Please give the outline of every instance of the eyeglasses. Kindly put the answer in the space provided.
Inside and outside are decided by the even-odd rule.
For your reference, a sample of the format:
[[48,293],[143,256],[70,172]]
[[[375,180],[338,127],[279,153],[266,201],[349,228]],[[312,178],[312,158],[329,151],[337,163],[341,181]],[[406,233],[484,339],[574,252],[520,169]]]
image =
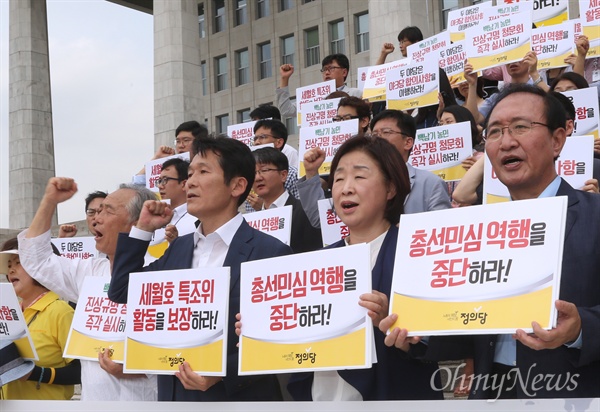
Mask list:
[[342,67],[338,66],[326,66],[328,67],[323,67],[320,71],[321,73],[330,72],[337,69],[342,69]]
[[181,139],[175,139],[173,142],[174,145],[176,146],[182,144],[186,145],[193,141],[195,139],[191,138],[185,138]]
[[272,135],[266,134],[259,134],[261,135],[256,135],[254,136],[254,140],[255,142],[259,141],[263,141],[269,139],[267,138],[271,138],[278,139],[278,137]]
[[371,136],[376,137],[380,137],[387,138],[391,136],[393,134],[399,134],[408,137],[413,137],[401,131],[397,131],[390,129],[382,129],[380,130],[371,132]]
[[95,215],[100,213],[101,209],[102,208],[95,209],[89,208],[87,209],[86,210],[86,215],[90,217],[96,216]]
[[498,140],[502,137],[504,133],[504,129],[508,129],[509,134],[512,136],[523,136],[529,134],[532,128],[536,125],[547,127],[549,127],[548,125],[543,123],[537,122],[532,122],[521,120],[512,122],[509,126],[493,126],[488,128],[484,130],[483,135],[484,139],[488,142],[493,142]]
[[177,178],[168,177],[164,176],[164,177],[157,178],[155,182],[156,182],[156,185],[160,185],[163,186],[167,184],[169,180],[174,180],[179,182],[180,180]]
[[354,119],[358,119],[359,117],[360,116],[345,115],[343,116],[336,116],[332,118],[333,123],[334,122],[339,122]]
[[264,169],[256,170],[256,175],[262,176],[268,172],[275,171],[280,171],[280,169],[272,168],[267,168],[269,169]]

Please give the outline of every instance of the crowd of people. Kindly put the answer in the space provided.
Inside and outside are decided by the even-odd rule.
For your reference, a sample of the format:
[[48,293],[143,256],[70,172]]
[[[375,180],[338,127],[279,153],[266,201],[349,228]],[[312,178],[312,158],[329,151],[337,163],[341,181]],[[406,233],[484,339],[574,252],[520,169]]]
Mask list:
[[[74,178],[56,177],[49,180],[43,199],[29,227],[2,247],[3,267],[22,302],[23,311],[40,358],[29,374],[2,387],[3,399],[69,399],[77,382],[82,384],[82,400],[197,401],[263,401],[284,399],[277,375],[239,376],[237,338],[243,327],[240,311],[240,266],[243,262],[317,250],[323,247],[317,202],[330,196],[336,213],[350,234],[328,248],[367,243],[370,248],[373,292],[362,295],[360,302],[372,321],[377,362],[369,369],[292,373],[286,389],[294,400],[442,400],[437,361],[466,359],[465,378],[458,389],[474,399],[600,397],[600,198],[598,187],[600,140],[595,140],[594,178],[575,189],[557,175],[554,164],[573,129],[574,107],[560,92],[588,87],[583,64],[589,43],[584,35],[576,42],[579,53],[567,70],[539,72],[535,52],[528,52],[521,61],[485,72],[481,78],[465,63],[466,82],[453,90],[445,73],[440,68],[440,97],[437,105],[404,112],[375,105],[361,99],[361,91],[345,84],[351,63],[343,54],[328,55],[322,62],[323,80],[334,80],[340,101],[334,121],[358,119],[359,130],[336,151],[328,177],[318,174],[326,153],[317,146],[303,155],[304,176],[298,177],[298,151],[287,144],[288,132],[281,118],[297,115],[287,85],[295,70],[290,64],[281,65],[276,107],[264,104],[253,110],[254,144],[273,144],[252,152],[248,146],[226,136],[215,136],[195,120],[183,123],[176,129],[174,147],[160,146],[152,160],[188,152],[190,161],[179,159],[165,160],[157,182],[160,198],[144,186],[144,169],[112,193],[94,192],[85,199],[86,220],[101,256],[90,260],[67,259],[54,253],[50,239],[52,217],[57,205],[70,199],[78,190]],[[545,331],[532,319],[533,334],[519,330],[513,335],[498,335],[409,337],[406,328],[390,329],[398,317],[388,311],[400,216],[482,203],[483,159],[487,155],[500,181],[507,187],[512,201],[567,195],[568,203],[557,326]],[[107,351],[98,354],[98,361],[63,359],[61,355],[74,311],[58,297],[77,302],[85,276],[112,276],[108,296],[112,301],[126,304],[130,273],[218,266],[230,267],[229,321],[226,377],[199,376],[186,361],[175,375],[125,374],[122,365],[113,361]],[[474,154],[461,164],[468,172],[459,183],[447,183],[434,174],[411,166],[409,159],[418,129],[469,121]],[[292,205],[292,230],[290,246],[249,226],[240,214]],[[397,38],[404,58],[408,45],[424,40],[418,27],[406,27]],[[392,43],[384,43],[377,64],[382,64],[395,49]],[[473,376],[489,376],[505,384],[481,385]],[[76,227],[62,226],[60,236],[74,236]],[[488,81],[504,81],[500,92]],[[554,380],[569,380],[568,384],[545,383]],[[515,385],[516,375],[528,378]],[[542,377],[544,384],[533,378],[527,373]]]

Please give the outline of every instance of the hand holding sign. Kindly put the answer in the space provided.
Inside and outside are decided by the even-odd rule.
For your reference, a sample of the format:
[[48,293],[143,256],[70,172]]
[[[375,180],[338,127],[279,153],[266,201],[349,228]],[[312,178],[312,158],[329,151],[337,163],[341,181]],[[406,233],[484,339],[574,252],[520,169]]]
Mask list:
[[139,220],[136,225],[137,228],[150,232],[154,232],[155,230],[166,226],[172,218],[173,212],[168,204],[158,201],[147,200],[144,204],[141,211]]
[[179,372],[176,372],[175,374],[183,385],[185,389],[190,390],[198,390],[205,391],[223,379],[221,377],[203,376],[199,375],[193,371],[188,362],[183,362],[183,364],[179,366]]
[[359,305],[367,309],[368,309],[368,314],[372,321],[374,326],[378,327],[383,318],[385,318],[388,312],[388,299],[387,295],[376,290],[373,290],[372,293],[368,293],[360,295]]
[[581,319],[576,306],[572,303],[560,300],[556,300],[555,306],[558,311],[558,317],[557,326],[549,330],[544,330],[536,321],[532,322],[533,334],[528,334],[520,328],[516,332],[516,339],[528,347],[536,350],[553,349],[560,347],[565,344],[576,341],[580,335],[581,329]]
[[[397,327],[389,332],[384,341],[385,345],[389,347],[393,346],[406,352],[408,352],[410,345],[420,342],[421,338],[419,337],[407,337],[408,333],[407,329],[401,329]],[[391,326],[396,322],[398,318],[397,314],[393,313],[380,321],[379,328],[383,333],[387,333]]]

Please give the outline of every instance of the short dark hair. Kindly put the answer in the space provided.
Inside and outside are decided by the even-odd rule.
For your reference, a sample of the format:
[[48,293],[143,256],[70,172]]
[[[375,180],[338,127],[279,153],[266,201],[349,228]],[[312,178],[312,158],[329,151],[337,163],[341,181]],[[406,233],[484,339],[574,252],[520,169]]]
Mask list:
[[279,171],[284,170],[289,171],[289,162],[287,156],[280,151],[274,148],[268,147],[264,148],[258,149],[253,152],[256,164],[271,164],[275,166]]
[[480,140],[480,135],[478,127],[476,122],[472,114],[469,110],[462,106],[456,105],[450,105],[443,109],[442,113],[449,113],[453,115],[455,119],[456,123],[468,121],[470,122],[471,128],[472,145],[474,146],[478,144]]
[[205,126],[194,120],[188,121],[183,123],[178,126],[175,132],[176,138],[180,132],[185,131],[190,132],[195,138],[199,138],[208,136],[208,130]]
[[399,110],[388,109],[383,111],[382,111],[373,118],[370,124],[371,131],[373,130],[377,122],[384,119],[391,119],[395,120],[398,128],[405,134],[413,138],[414,139],[416,132],[416,125],[415,121],[413,117]]
[[101,198],[103,199],[107,197],[108,195],[106,192],[102,191],[95,191],[90,193],[89,193],[85,199],[85,210],[87,210],[91,201],[97,198]]
[[335,172],[342,157],[347,154],[356,151],[361,151],[365,153],[377,163],[385,179],[386,183],[391,184],[396,190],[396,194],[392,199],[388,200],[384,213],[384,218],[392,224],[398,224],[401,213],[404,213],[404,202],[406,197],[410,191],[410,182],[407,167],[398,150],[390,143],[384,139],[361,135],[357,135],[349,139],[340,146],[332,161],[329,179],[329,184],[332,189],[335,182]]
[[570,98],[562,93],[554,91],[547,92],[554,97],[563,105],[565,112],[567,120],[575,120],[576,110]]
[[[359,119],[366,118],[371,118],[371,106],[361,98],[350,96],[352,97],[348,97],[342,98],[338,104],[338,109],[341,107],[353,107],[356,111]],[[363,132],[366,132],[368,129],[368,125],[364,128]]]
[[344,91],[336,90],[325,97],[325,100],[340,98],[343,98],[350,97],[350,95]]
[[560,128],[565,128],[566,120],[565,110],[562,104],[553,96],[536,86],[527,84],[520,84],[512,83],[504,88],[499,94],[497,99],[490,111],[485,120],[485,126],[487,127],[489,120],[497,105],[508,96],[518,93],[524,93],[536,95],[542,98],[544,105],[545,123],[550,131],[553,132]]
[[272,119],[281,120],[281,115],[279,109],[271,104],[267,103],[261,104],[250,113],[250,118],[259,120],[262,119],[267,119],[271,118]]
[[550,86],[550,90],[553,91],[560,80],[567,80],[573,82],[578,89],[582,89],[589,88],[589,84],[587,80],[582,76],[577,73],[573,72],[567,72],[563,73],[553,80]]
[[423,35],[421,31],[418,27],[414,26],[408,26],[402,29],[398,35],[398,41],[401,42],[404,38],[414,44],[423,40],[424,39]]
[[209,151],[217,156],[219,164],[223,171],[224,177],[224,182],[227,186],[234,177],[242,177],[246,179],[248,184],[245,191],[238,200],[239,207],[246,199],[253,185],[255,176],[255,160],[249,147],[243,143],[235,139],[230,138],[225,135],[218,135],[220,136],[203,138],[194,140],[194,150],[198,155],[203,156]]
[[162,164],[162,170],[163,170],[169,167],[174,166],[177,172],[178,177],[178,181],[181,182],[187,179],[189,163],[188,161],[180,158],[173,158],[166,161]]
[[263,119],[256,122],[253,130],[255,134],[259,128],[263,127],[270,130],[273,136],[283,139],[285,145],[287,142],[288,136],[288,132],[286,127],[280,120],[268,119]]
[[[333,61],[337,62],[337,63],[341,68],[346,69],[349,74],[350,65],[349,60],[346,55],[339,53],[335,54],[332,54],[325,57],[322,61],[322,67],[324,67],[329,64],[333,63]],[[347,77],[347,74],[344,78],[344,81]]]

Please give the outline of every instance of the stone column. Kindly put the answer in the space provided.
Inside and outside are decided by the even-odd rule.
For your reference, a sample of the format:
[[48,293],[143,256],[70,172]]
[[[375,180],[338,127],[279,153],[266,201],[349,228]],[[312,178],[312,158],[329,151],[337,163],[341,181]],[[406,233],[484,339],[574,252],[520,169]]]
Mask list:
[[[23,228],[29,225],[40,203],[48,179],[54,176],[55,172],[52,120],[46,0],[10,0],[9,25],[9,207],[9,228]],[[56,214],[52,222],[56,225]]]
[[198,17],[198,2],[194,0],[154,0],[153,6],[154,20],[154,115],[155,147],[167,144],[173,147],[174,132],[178,125],[185,121],[196,120],[203,124],[204,115],[202,108],[202,89],[200,47]]

